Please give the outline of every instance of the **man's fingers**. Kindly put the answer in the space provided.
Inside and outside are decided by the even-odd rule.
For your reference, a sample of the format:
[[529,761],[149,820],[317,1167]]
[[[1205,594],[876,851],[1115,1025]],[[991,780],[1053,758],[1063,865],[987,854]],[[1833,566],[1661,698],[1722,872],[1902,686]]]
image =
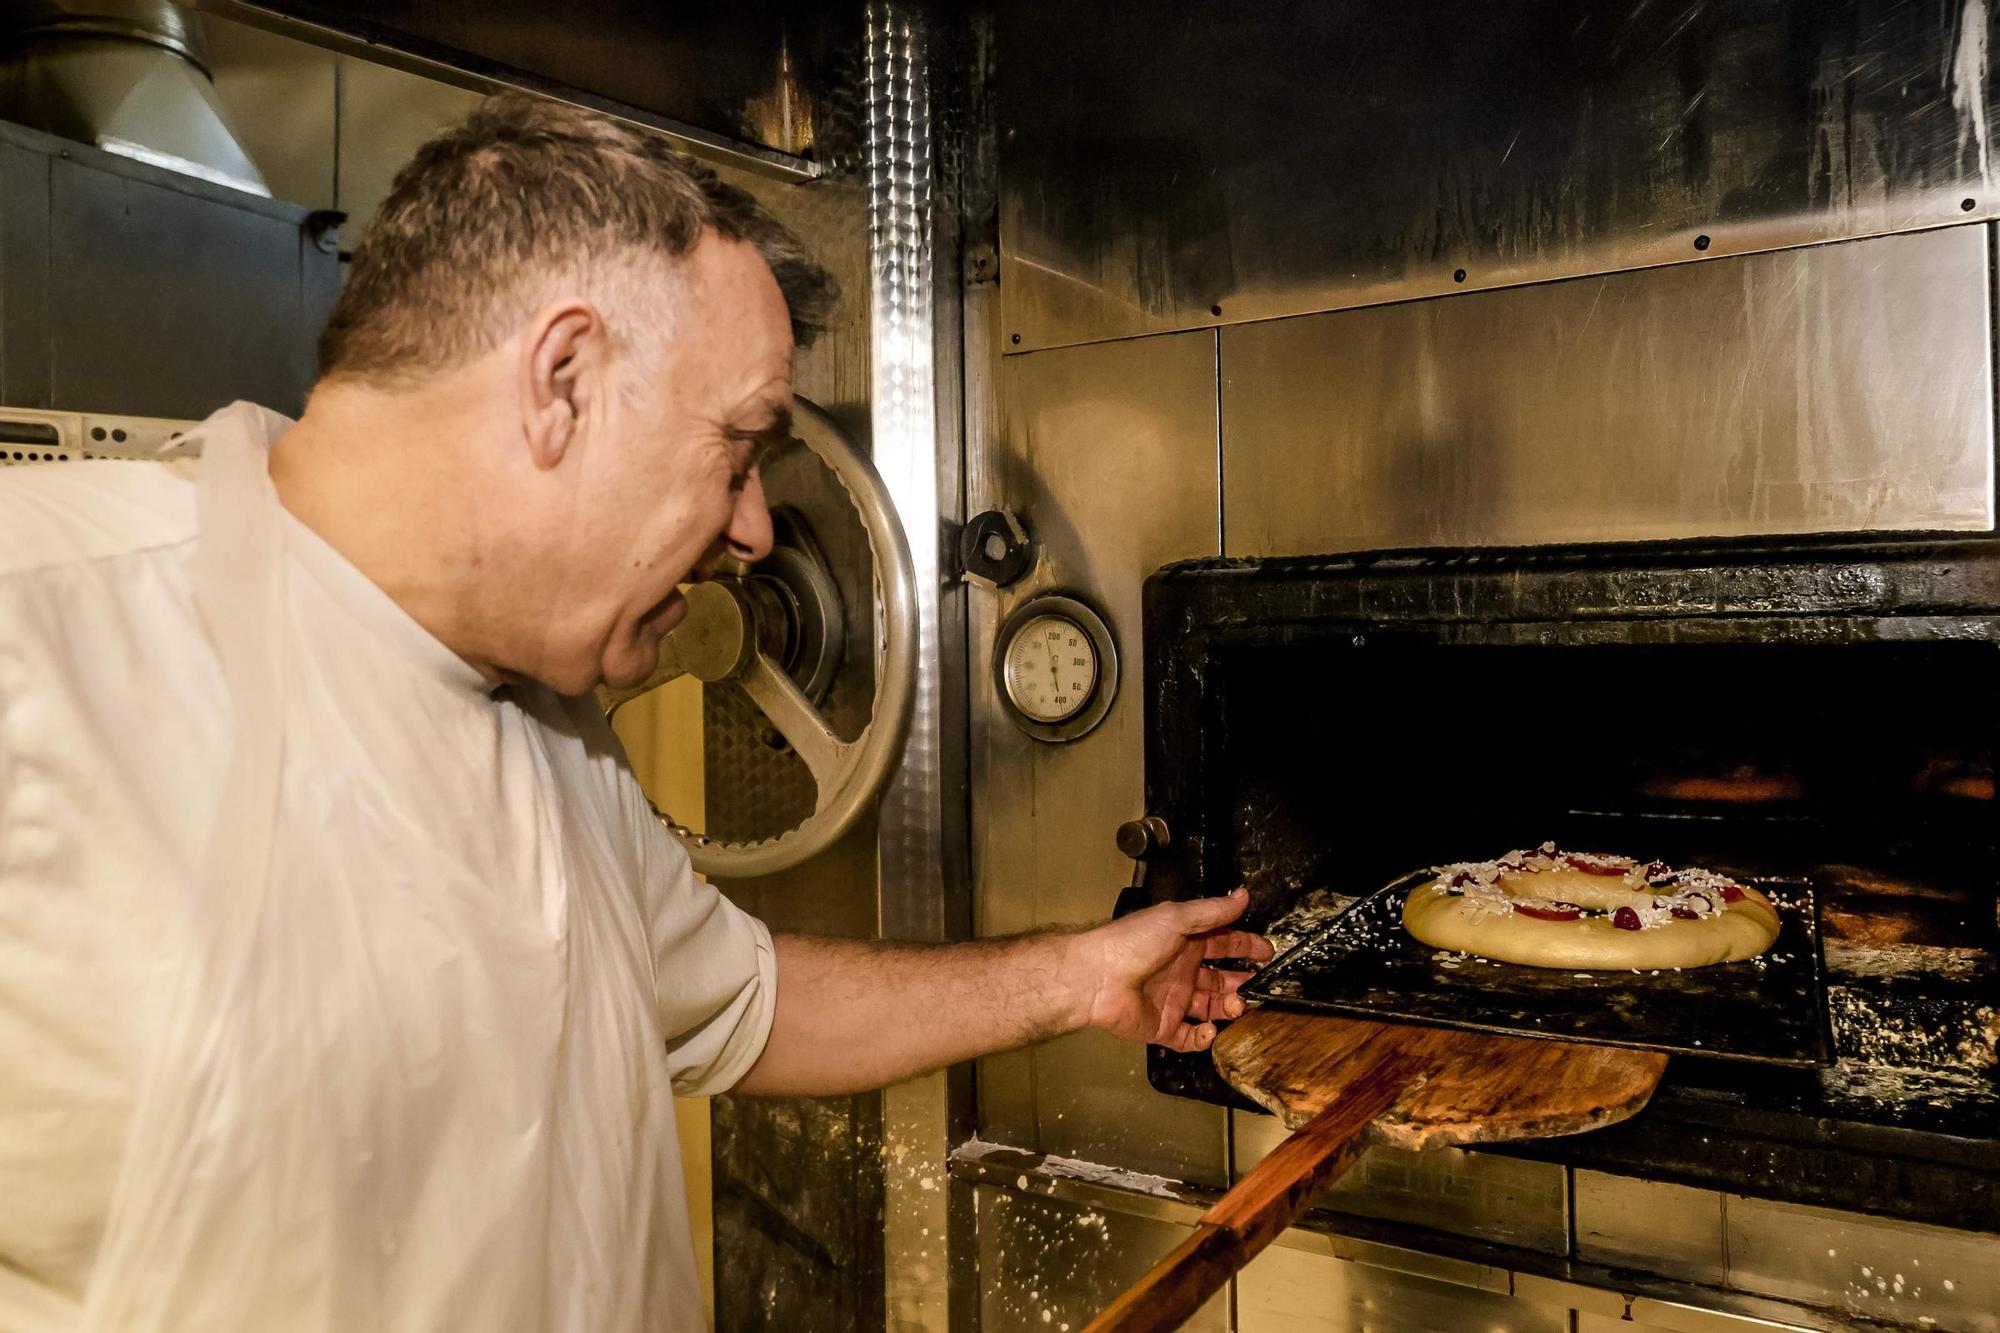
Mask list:
[[1256,974],[1245,971],[1228,971],[1209,968],[1199,969],[1195,984],[1195,990],[1205,992],[1232,993]]
[[1194,935],[1217,929],[1236,919],[1248,907],[1248,891],[1240,887],[1225,896],[1192,900],[1182,905],[1181,928],[1184,934]]
[[1267,961],[1274,956],[1275,950],[1268,940],[1262,936],[1248,931],[1229,931],[1217,933],[1205,941],[1204,956],[1210,958],[1244,958],[1259,961]]
[[1160,1043],[1168,1048],[1185,1053],[1197,1052],[1208,1049],[1215,1039],[1216,1029],[1212,1023],[1204,1022],[1198,1024],[1184,1023],[1166,1035],[1165,1040]]
[[1242,1016],[1247,1006],[1245,1001],[1236,993],[1232,984],[1229,988],[1197,989],[1190,997],[1187,1008],[1187,1017],[1189,1021],[1230,1020]]
[[[1213,990],[1215,994],[1235,996],[1241,985],[1253,975],[1249,973],[1234,972],[1216,974],[1219,979]],[[1236,1015],[1226,1015],[1232,1017]]]

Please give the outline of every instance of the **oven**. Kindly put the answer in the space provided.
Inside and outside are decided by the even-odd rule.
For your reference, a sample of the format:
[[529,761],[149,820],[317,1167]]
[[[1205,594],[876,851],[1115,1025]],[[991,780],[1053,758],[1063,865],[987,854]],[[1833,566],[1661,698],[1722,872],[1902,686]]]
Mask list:
[[[1192,6],[1139,32],[1112,6],[1002,6],[997,23],[997,282],[968,305],[966,514],[1018,521],[1034,559],[1014,580],[969,588],[970,857],[976,930],[989,935],[1248,884],[1255,923],[1291,942],[1411,870],[1543,842],[1697,863],[1810,889],[1820,912],[1820,980],[1796,1000],[1829,1045],[1807,1069],[1677,1056],[1650,1107],[1630,1122],[1568,1140],[1422,1154],[1376,1149],[1188,1326],[1206,1330],[2000,1329],[2000,968],[1993,763],[2000,554],[1995,542],[1993,205],[1968,110],[1988,105],[1983,6],[1544,6],[1531,15],[1455,4]],[[1079,1036],[980,1062],[973,1131],[950,1165],[976,1204],[977,1313],[989,1328],[1077,1327],[1181,1240],[1201,1210],[1285,1137],[1275,1120],[1228,1092],[1206,1060]],[[1109,628],[1121,674],[1104,718],[1076,738],[1035,735],[995,675],[1022,620],[1062,598],[1085,605]]]
[[[2000,662],[2000,553],[1987,541],[1866,541],[1407,553],[1338,559],[1187,563],[1162,570],[1147,583],[1147,810],[1162,823],[1145,884],[1152,900],[1249,885],[1254,919],[1282,940],[1294,940],[1379,885],[1429,863],[1480,859],[1551,838],[1561,846],[1623,848],[1671,863],[1712,865],[1759,882],[1811,886],[1819,901],[1832,1060],[1809,1072],[1679,1056],[1646,1113],[1613,1129],[1519,1149],[1545,1160],[1951,1227],[1988,1228],[2000,1213],[2000,928],[1997,924],[1993,752],[2000,707],[1990,686]],[[1209,1061],[1155,1050],[1147,1072],[1160,1091],[1228,1103]],[[1702,1015],[1717,1027],[1782,1019],[1748,1005]],[[1782,997],[1801,1011],[1822,999],[1804,984]]]

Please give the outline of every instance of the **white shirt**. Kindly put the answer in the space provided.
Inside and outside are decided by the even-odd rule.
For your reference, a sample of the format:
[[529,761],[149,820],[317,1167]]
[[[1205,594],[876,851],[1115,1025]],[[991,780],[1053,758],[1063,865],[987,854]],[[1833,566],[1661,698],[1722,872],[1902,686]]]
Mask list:
[[597,707],[531,686],[489,694],[480,676],[275,501],[262,460],[286,420],[239,403],[204,424],[200,488],[189,464],[89,462],[0,469],[0,1331],[89,1328],[315,1330],[630,1330],[698,1327],[701,1316],[670,1098],[727,1089],[756,1061],[769,1031],[777,981],[768,932],[693,876],[682,848],[656,823]]

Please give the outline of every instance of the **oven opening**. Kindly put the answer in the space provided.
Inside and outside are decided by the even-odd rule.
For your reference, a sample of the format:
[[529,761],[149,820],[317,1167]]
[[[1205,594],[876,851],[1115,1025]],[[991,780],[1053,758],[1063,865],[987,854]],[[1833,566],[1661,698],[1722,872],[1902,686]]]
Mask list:
[[1993,936],[1995,734],[2000,722],[2000,650],[1974,643],[1702,644],[1555,646],[1465,645],[1378,634],[1216,653],[1210,662],[1210,724],[1221,745],[1209,827],[1227,835],[1210,866],[1250,886],[1265,914],[1312,888],[1357,895],[1422,865],[1483,859],[1542,842],[1761,874],[1837,875],[1868,894],[1935,899],[1931,907],[1868,928],[1942,943],[1961,931]]

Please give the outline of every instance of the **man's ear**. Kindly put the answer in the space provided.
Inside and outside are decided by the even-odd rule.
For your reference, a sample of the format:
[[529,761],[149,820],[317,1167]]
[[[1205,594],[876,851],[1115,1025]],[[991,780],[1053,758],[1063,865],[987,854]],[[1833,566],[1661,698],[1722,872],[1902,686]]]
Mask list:
[[538,311],[528,327],[519,365],[523,434],[536,467],[546,470],[559,465],[574,439],[580,418],[588,405],[585,373],[602,354],[605,343],[603,318],[590,302],[566,297]]

